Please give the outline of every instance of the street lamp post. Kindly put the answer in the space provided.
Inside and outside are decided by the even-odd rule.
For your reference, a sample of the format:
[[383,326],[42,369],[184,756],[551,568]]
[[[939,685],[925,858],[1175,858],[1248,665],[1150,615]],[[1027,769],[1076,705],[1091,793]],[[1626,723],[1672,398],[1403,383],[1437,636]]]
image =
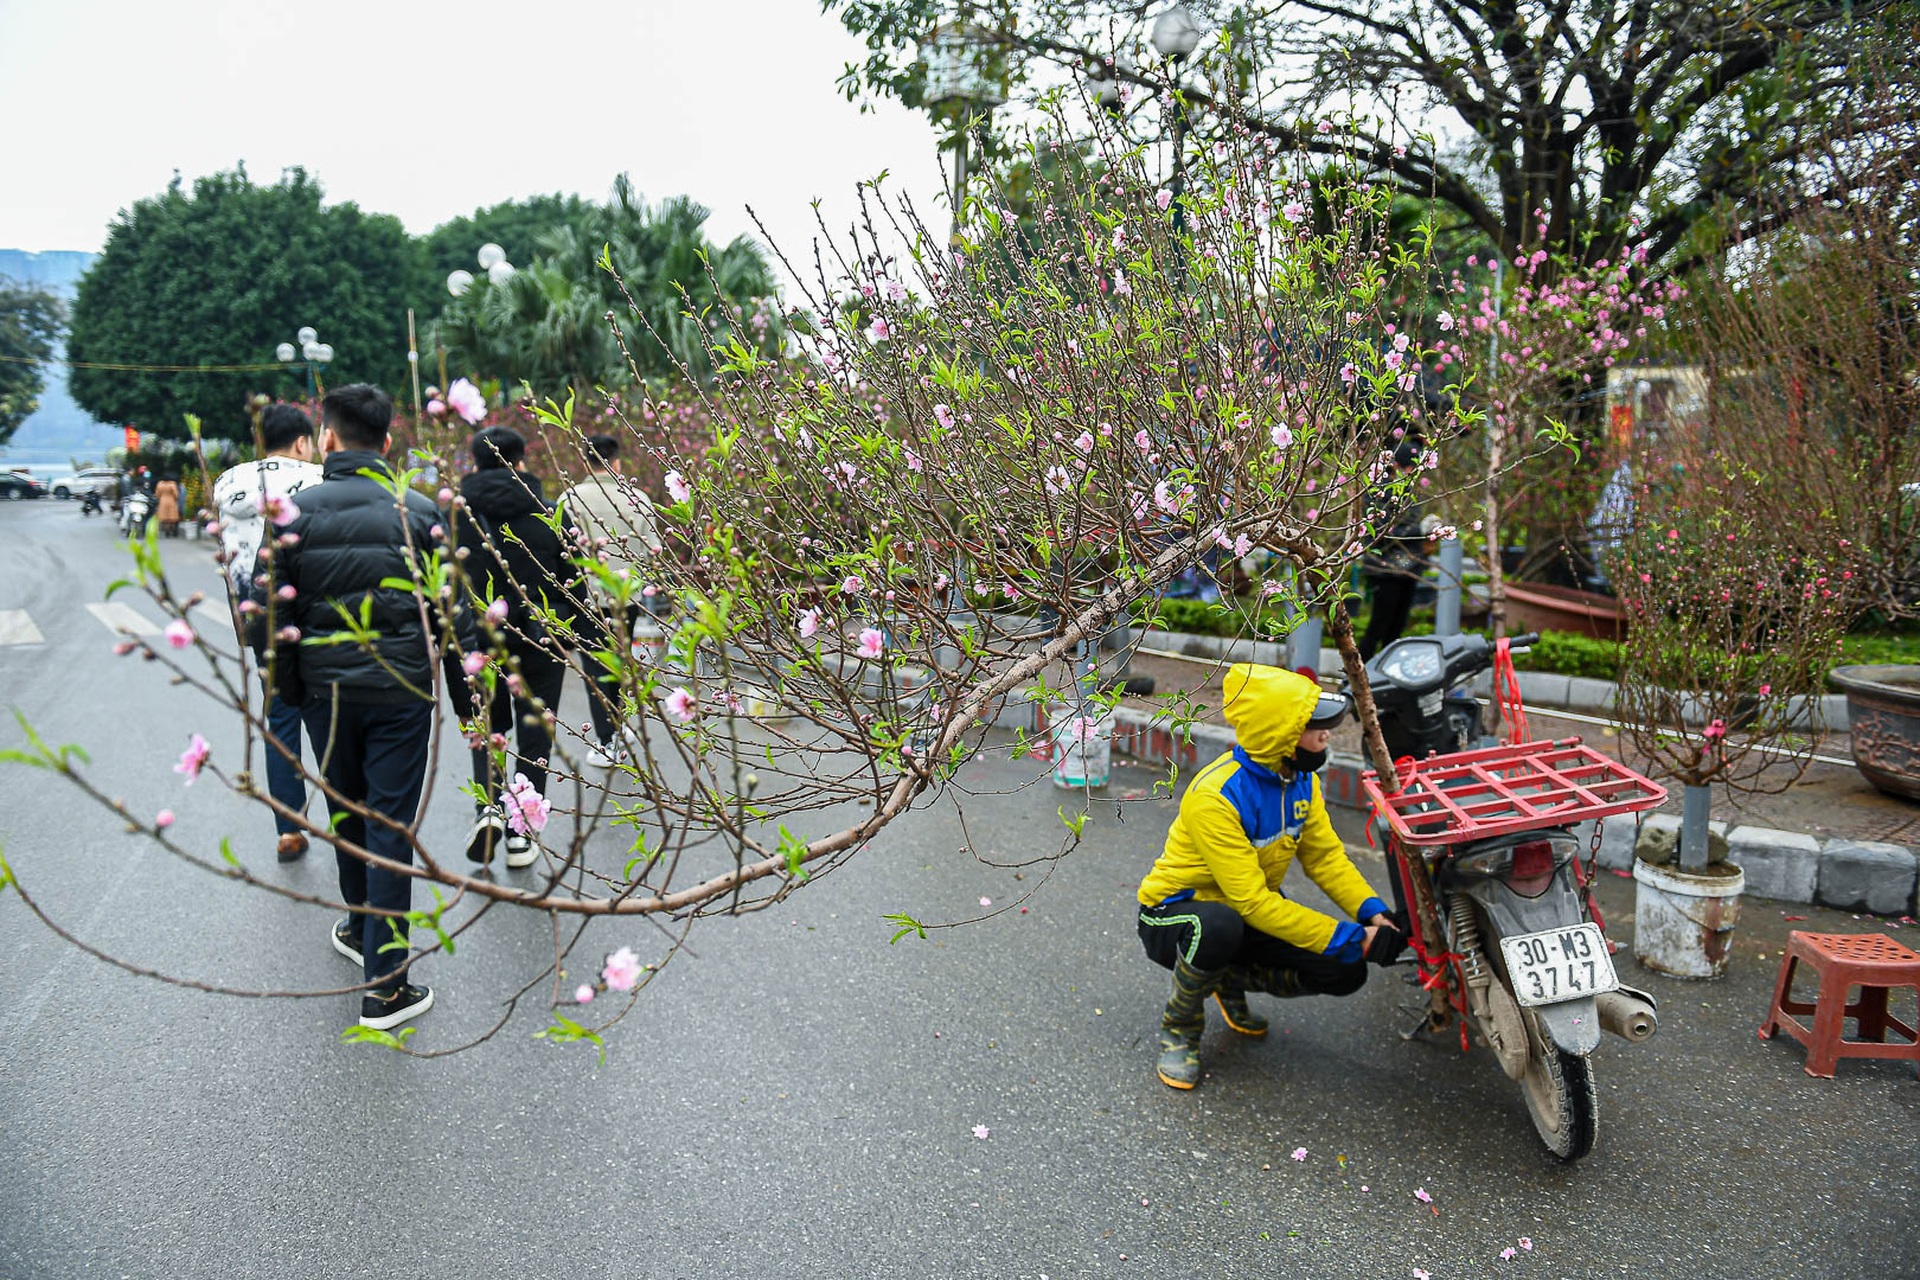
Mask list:
[[[517,268],[510,262],[504,249],[496,243],[488,242],[479,247],[476,253],[476,263],[493,287],[504,286],[517,272]],[[448,293],[456,299],[463,298],[476,282],[475,274],[463,269],[456,269],[447,275],[445,283]],[[440,385],[444,388],[447,384],[447,375],[444,345],[436,340]]]
[[334,359],[334,350],[331,345],[319,342],[317,332],[312,326],[302,326],[295,335],[299,344],[283,342],[276,347],[276,357],[282,364],[291,365],[297,362],[303,364],[305,373],[310,404],[316,399],[321,389],[318,371]]
[[950,246],[959,244],[969,163],[969,128],[975,111],[983,114],[1004,103],[1006,97],[981,67],[981,56],[988,43],[985,32],[967,22],[964,10],[958,22],[937,27],[919,44],[926,70],[925,102],[936,119],[945,112],[956,113],[954,178]]
[[[480,246],[476,254],[476,263],[494,286],[502,285],[516,273],[517,269],[507,258],[505,251],[496,243],[489,242]],[[462,269],[455,269],[446,277],[446,288],[452,297],[461,298],[470,290],[476,279],[473,273]]]
[[1173,248],[1176,287],[1184,281],[1185,257],[1179,238],[1186,228],[1182,196],[1184,191],[1185,161],[1184,153],[1190,124],[1184,89],[1179,77],[1182,64],[1198,45],[1203,31],[1185,4],[1174,3],[1156,18],[1150,33],[1150,42],[1157,53],[1170,64],[1171,93],[1173,116],[1172,140],[1171,205],[1175,239]]

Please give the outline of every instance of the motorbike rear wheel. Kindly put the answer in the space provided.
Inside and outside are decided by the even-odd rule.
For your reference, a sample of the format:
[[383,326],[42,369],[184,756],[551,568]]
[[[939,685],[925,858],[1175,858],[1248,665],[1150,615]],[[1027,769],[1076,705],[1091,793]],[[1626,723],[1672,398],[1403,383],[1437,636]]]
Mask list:
[[1536,1014],[1526,1013],[1530,1055],[1521,1083],[1528,1110],[1541,1140],[1559,1160],[1571,1162],[1589,1153],[1597,1135],[1597,1090],[1591,1062],[1587,1057],[1561,1051],[1546,1033]]

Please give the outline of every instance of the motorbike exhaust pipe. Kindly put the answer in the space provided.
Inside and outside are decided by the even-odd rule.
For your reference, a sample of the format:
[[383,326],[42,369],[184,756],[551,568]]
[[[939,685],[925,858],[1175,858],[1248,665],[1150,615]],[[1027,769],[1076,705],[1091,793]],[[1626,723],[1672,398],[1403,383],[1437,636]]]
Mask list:
[[1598,1018],[1602,1029],[1631,1043],[1640,1043],[1650,1038],[1657,1029],[1657,1012],[1652,1000],[1625,988],[1602,993],[1595,997]]

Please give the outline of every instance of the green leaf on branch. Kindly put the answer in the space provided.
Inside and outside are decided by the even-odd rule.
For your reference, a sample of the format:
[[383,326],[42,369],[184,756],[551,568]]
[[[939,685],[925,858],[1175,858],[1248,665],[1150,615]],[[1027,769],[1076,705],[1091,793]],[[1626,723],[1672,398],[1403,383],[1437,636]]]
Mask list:
[[401,1028],[397,1033],[354,1024],[341,1032],[342,1043],[366,1043],[379,1045],[396,1050],[404,1049],[404,1041],[419,1029],[411,1026]]
[[534,1034],[533,1038],[547,1040],[554,1044],[590,1042],[599,1048],[599,1065],[605,1065],[607,1052],[604,1038],[600,1033],[556,1012],[552,1015],[555,1024]]
[[809,878],[810,873],[806,871],[803,864],[808,851],[808,842],[790,832],[784,824],[779,827],[780,839],[779,851],[786,861],[788,874],[798,880],[803,881]]
[[923,941],[927,936],[925,926],[909,914],[902,912],[884,915],[883,920],[898,927],[890,940],[890,945],[895,944],[909,934],[913,934]]

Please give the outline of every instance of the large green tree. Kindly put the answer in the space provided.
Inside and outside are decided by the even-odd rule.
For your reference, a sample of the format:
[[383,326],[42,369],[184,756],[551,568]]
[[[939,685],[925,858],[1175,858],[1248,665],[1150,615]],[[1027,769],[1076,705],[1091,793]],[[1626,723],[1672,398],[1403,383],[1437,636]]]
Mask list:
[[71,386],[76,401],[95,416],[176,438],[184,435],[183,414],[198,413],[213,433],[240,437],[247,429],[246,396],[257,389],[289,394],[304,390],[297,373],[276,366],[275,347],[311,324],[336,353],[323,375],[329,382],[370,381],[398,388],[406,377],[406,310],[421,279],[419,248],[393,216],[364,213],[353,203],[323,204],[322,187],[303,170],[294,167],[270,185],[255,184],[242,169],[199,179],[188,193],[177,177],[163,194],[138,201],[112,224],[104,252],[80,282],[67,350],[75,363]]
[[[1585,261],[1616,257],[1624,243],[1645,243],[1656,261],[1686,250],[1698,224],[1748,234],[1779,213],[1778,185],[1795,182],[1809,203],[1846,189],[1824,144],[1838,119],[1872,130],[1879,110],[1907,107],[1874,98],[1862,55],[1914,46],[1920,22],[1912,0],[1446,0],[1295,0],[1288,4],[1194,0],[1186,5],[1204,34],[1186,77],[1188,110],[1203,130],[1239,125],[1309,151],[1362,159],[1414,197],[1437,196],[1455,212],[1454,227],[1489,239],[1507,260],[1540,248]],[[981,71],[1006,81],[1013,95],[1081,79],[1095,66],[1133,91],[1124,109],[1146,131],[1165,128],[1169,72],[1148,43],[1152,25],[1170,5],[1049,0],[821,0],[868,48],[869,56],[842,74],[848,96],[889,95],[920,107],[931,95],[922,43],[937,25],[968,27]]]
[[[775,292],[772,274],[759,245],[744,236],[717,247],[704,234],[708,210],[683,195],[651,205],[636,193],[627,175],[619,176],[607,204],[564,207],[541,201],[562,219],[534,238],[530,261],[500,238],[519,270],[499,284],[480,274],[465,296],[447,301],[434,333],[448,349],[449,374],[462,372],[516,386],[524,381],[544,396],[628,383],[635,368],[642,377],[671,375],[682,367],[700,377],[711,371],[700,330],[736,331],[749,344],[771,352],[779,342],[771,306],[755,306]],[[512,226],[504,216],[488,223],[477,214],[473,230]],[[625,354],[605,320],[611,311],[625,338]]]
[[64,306],[56,295],[35,287],[0,277],[0,444],[5,444],[23,421],[37,409],[45,380],[44,365],[54,354],[65,320]]

